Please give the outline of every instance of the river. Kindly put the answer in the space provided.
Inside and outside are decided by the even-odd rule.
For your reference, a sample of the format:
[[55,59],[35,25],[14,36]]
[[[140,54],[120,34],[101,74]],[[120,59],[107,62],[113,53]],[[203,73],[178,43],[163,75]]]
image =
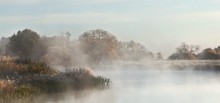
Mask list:
[[122,68],[121,69],[117,69],[95,70],[95,75],[102,75],[111,79],[112,81],[112,85],[110,89],[106,90],[92,90],[82,91],[81,95],[76,96],[72,97],[72,93],[68,93],[65,98],[58,103],[219,103],[220,101],[219,94],[220,96],[220,73],[216,72],[208,71],[204,71],[182,70],[173,70],[169,69],[167,70],[149,69],[139,68],[141,69],[133,68],[126,69]]

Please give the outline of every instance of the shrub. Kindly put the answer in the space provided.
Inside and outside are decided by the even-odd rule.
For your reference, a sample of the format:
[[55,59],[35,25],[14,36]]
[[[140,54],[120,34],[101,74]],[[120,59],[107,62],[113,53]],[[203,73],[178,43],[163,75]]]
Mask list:
[[77,90],[86,89],[90,88],[105,89],[109,87],[111,83],[110,79],[100,76],[94,76],[92,70],[87,68],[79,68],[67,69],[66,72],[60,72],[56,71],[44,63],[31,61],[32,60],[22,59],[13,59],[3,60],[4,59],[0,60],[0,79],[4,79],[0,81],[0,102],[7,103],[19,103],[18,100],[21,103],[25,102],[23,100],[30,102],[33,102],[32,99],[42,94],[50,95],[64,92],[68,90]]

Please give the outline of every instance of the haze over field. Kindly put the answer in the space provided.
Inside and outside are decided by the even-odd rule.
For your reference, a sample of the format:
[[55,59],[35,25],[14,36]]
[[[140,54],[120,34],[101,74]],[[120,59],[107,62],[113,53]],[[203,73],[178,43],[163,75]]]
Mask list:
[[135,40],[146,46],[146,48],[154,52],[158,52],[163,51],[163,53],[167,58],[181,42],[186,42],[190,44],[201,45],[203,49],[210,47],[215,48],[218,44],[219,38],[217,38],[220,32],[218,27],[220,26],[220,2],[217,0],[167,0],[128,0],[88,0],[90,1],[82,0],[46,0],[0,0],[0,29],[1,31],[0,36],[10,36],[18,30],[22,30],[26,28],[30,28],[42,35],[59,35],[64,32],[69,31],[76,38],[85,31],[93,29],[101,28],[111,32],[121,40],[126,41]]

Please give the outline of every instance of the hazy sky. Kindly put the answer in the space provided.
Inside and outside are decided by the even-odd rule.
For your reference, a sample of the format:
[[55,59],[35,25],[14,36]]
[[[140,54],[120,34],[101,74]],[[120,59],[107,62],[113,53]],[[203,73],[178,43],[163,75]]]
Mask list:
[[137,41],[145,45],[150,51],[157,52],[161,51],[165,56],[170,55],[181,42],[186,42],[190,44],[194,44],[201,45],[202,48],[220,46],[220,0],[0,0],[0,36],[9,36],[18,31],[27,28],[29,28],[37,32],[42,35],[59,35],[63,32],[68,31],[76,38],[84,32],[93,29],[101,28],[110,32],[117,36],[119,40],[127,40],[125,41],[133,40]]

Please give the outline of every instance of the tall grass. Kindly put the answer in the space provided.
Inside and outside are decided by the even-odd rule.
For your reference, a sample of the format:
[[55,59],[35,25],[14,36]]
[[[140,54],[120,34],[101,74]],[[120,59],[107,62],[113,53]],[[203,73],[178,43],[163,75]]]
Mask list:
[[65,91],[70,90],[78,90],[91,88],[104,89],[109,88],[109,87],[111,83],[110,79],[101,76],[97,76],[97,77],[93,75],[91,70],[83,68],[77,68],[69,69],[65,72],[60,73],[62,72],[57,71],[44,63],[40,62],[37,62],[29,60],[24,60],[13,58],[7,57],[0,57],[0,103],[18,103],[19,100],[22,103],[25,101],[23,100],[31,102],[31,99],[35,98],[37,96],[44,95],[48,95],[65,92]]

